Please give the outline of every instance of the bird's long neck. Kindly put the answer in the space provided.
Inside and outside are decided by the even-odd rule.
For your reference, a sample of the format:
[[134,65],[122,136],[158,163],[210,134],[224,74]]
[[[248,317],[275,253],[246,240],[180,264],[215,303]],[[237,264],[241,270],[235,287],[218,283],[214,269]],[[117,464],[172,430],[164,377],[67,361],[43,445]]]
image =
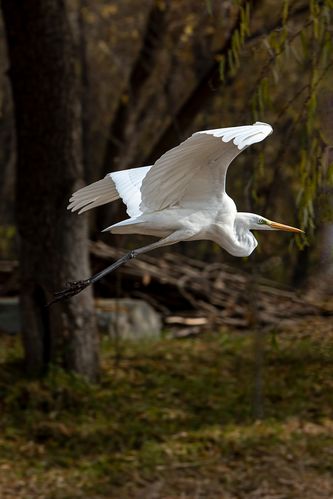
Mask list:
[[251,223],[247,213],[238,212],[236,215],[234,223],[234,236],[236,241],[239,248],[240,256],[249,256],[254,250],[257,247],[258,243],[256,239],[251,231]]

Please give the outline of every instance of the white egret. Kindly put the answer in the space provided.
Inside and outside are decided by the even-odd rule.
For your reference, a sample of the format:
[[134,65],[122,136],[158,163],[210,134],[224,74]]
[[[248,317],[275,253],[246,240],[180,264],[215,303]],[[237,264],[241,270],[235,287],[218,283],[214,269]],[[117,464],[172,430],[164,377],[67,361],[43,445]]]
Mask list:
[[235,203],[226,192],[226,174],[229,165],[238,154],[252,144],[262,141],[272,133],[272,127],[267,123],[257,122],[252,125],[241,126],[202,131],[197,132],[179,145],[165,153],[152,165],[110,173],[104,178],[75,192],[70,199],[69,209],[81,213],[96,207],[121,198],[126,205],[129,218],[103,230],[116,234],[139,234],[157,236],[158,241],[130,252],[102,271],[86,280],[73,282],[64,290],[56,293],[54,301],[77,294],[90,284],[94,283],[129,260],[154,249],[184,241],[203,240],[212,240],[229,253],[238,257],[250,256],[258,244],[251,230],[278,230],[294,232],[303,232],[299,229],[275,222],[259,215],[237,211]]

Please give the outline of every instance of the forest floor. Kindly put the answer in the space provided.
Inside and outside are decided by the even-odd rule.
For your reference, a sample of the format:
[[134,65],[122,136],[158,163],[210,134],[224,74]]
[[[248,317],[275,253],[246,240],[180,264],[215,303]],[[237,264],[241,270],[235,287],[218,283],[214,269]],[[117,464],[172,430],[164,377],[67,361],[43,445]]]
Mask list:
[[[165,339],[139,345],[125,343],[118,346],[118,355],[109,339],[103,338],[102,373],[100,385],[95,386],[55,368],[43,381],[26,379],[22,369],[19,339],[0,336],[0,499],[64,499],[68,498],[113,499],[244,499],[316,499],[333,497],[333,329],[330,319],[315,318],[295,325],[282,332],[264,334],[263,360],[255,352],[255,333],[223,331],[185,339]],[[262,412],[262,419],[254,417]]]

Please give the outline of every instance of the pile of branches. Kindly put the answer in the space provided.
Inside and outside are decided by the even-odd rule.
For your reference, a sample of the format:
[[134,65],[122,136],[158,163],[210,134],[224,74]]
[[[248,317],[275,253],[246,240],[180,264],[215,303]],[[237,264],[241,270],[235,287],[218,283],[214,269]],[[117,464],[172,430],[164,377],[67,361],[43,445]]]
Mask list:
[[[208,263],[190,258],[175,252],[166,252],[162,256],[144,255],[130,261],[115,272],[96,284],[95,295],[105,297],[128,297],[142,299],[149,303],[160,313],[165,324],[176,327],[178,332],[184,331],[185,335],[198,332],[205,328],[227,325],[237,328],[246,328],[259,326],[274,327],[299,318],[316,315],[331,315],[332,312],[299,295],[293,290],[283,288],[274,282],[263,279],[256,271],[247,273],[228,265],[219,263]],[[101,270],[125,254],[124,250],[117,249],[100,241],[90,243],[90,250],[94,272]],[[17,293],[19,285],[18,274],[18,262],[2,261],[0,267],[0,287],[1,295],[12,295]]]
[[[254,272],[247,274],[227,265],[219,263],[207,263],[189,258],[178,253],[165,253],[161,258],[150,255],[141,255],[138,259],[134,259],[118,269],[116,274],[110,275],[99,284],[98,292],[104,296],[141,298],[150,303],[162,316],[165,324],[197,328],[225,325],[241,328],[260,326],[274,327],[286,321],[312,315],[322,315],[328,312],[298,295],[295,291],[281,288],[275,283],[262,279]],[[100,241],[91,243],[90,249],[94,265],[94,270],[100,270],[106,266],[107,262],[111,263],[124,255],[125,251],[111,247]]]

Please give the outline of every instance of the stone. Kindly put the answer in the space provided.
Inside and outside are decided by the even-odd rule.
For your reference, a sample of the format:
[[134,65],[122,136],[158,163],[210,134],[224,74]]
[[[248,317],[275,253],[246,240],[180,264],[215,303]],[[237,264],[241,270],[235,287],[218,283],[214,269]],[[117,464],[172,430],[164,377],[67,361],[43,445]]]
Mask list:
[[[146,301],[135,299],[126,298],[122,299],[96,299],[95,304],[98,327],[101,332],[106,333],[112,338],[116,338],[118,336],[123,339],[138,340],[152,338],[158,339],[161,335],[162,323],[160,316]],[[18,297],[6,297],[0,299],[0,333],[17,334],[21,332],[21,323],[19,301]]]
[[158,339],[161,335],[162,322],[159,314],[146,302],[142,300],[126,298],[120,299],[95,299],[97,322],[99,330],[109,335],[112,339],[119,338],[129,340],[139,341],[143,339]]

